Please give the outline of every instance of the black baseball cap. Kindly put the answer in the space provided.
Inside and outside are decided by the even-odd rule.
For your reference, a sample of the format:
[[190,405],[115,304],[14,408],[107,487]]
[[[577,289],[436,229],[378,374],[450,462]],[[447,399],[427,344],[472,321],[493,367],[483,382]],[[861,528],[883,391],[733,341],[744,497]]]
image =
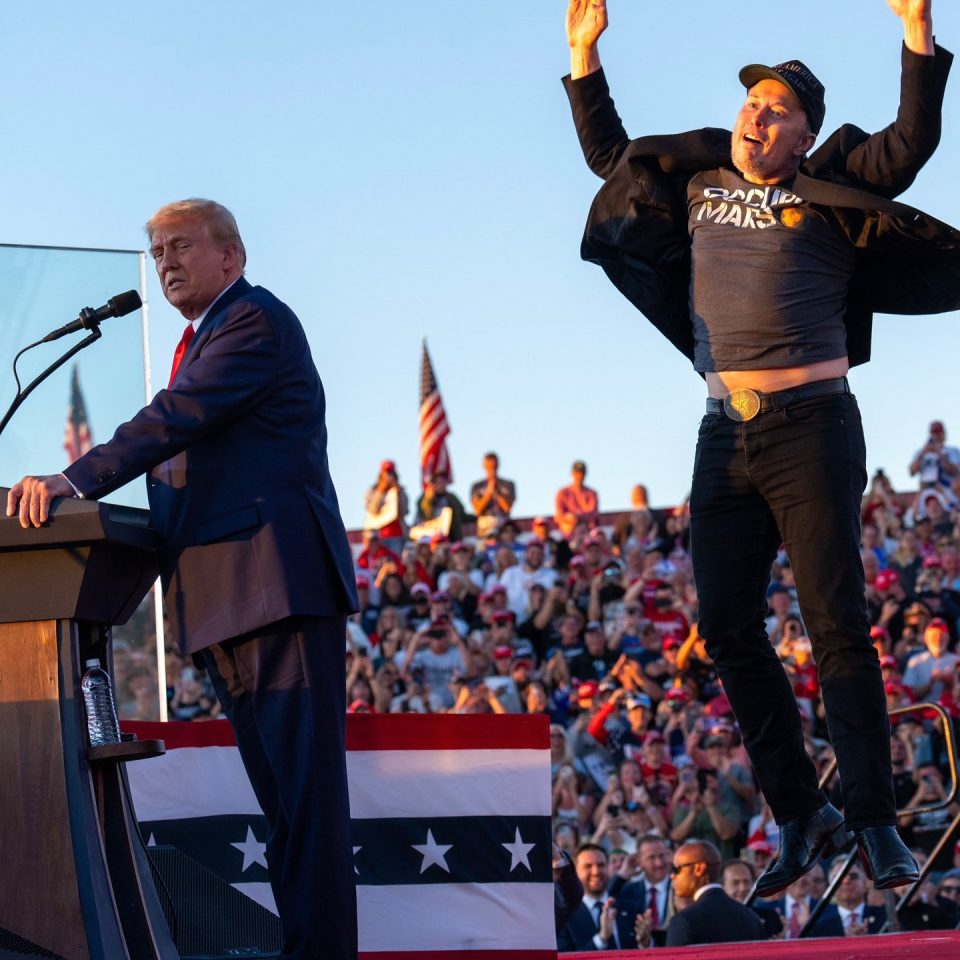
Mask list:
[[825,114],[825,87],[808,67],[799,60],[790,60],[772,67],[760,64],[750,64],[742,68],[739,74],[740,81],[748,90],[764,79],[771,79],[786,85],[794,94],[806,113],[813,133],[819,133]]

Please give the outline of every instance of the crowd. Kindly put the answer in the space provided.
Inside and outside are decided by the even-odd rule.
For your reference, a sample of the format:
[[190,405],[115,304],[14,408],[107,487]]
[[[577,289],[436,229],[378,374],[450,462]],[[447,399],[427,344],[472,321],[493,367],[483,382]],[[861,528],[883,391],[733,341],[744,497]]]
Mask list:
[[[666,942],[671,922],[694,892],[678,886],[682,860],[694,855],[703,884],[741,902],[776,849],[779,831],[757,788],[732,712],[697,630],[697,594],[690,567],[687,506],[653,510],[641,484],[632,491],[633,510],[604,523],[597,493],[586,485],[587,464],[575,461],[570,483],[558,489],[554,514],[521,523],[512,518],[517,485],[502,476],[497,455],[489,452],[464,504],[441,473],[428,477],[411,513],[393,461],[384,461],[366,497],[368,525],[355,560],[361,610],[348,622],[346,690],[350,712],[544,713],[550,719],[553,831],[556,849],[572,858],[590,923],[578,911],[563,927],[560,941],[570,949]],[[960,451],[947,445],[943,423],[933,422],[928,439],[909,465],[920,485],[914,493],[897,495],[882,471],[877,471],[864,498],[862,557],[866,578],[866,597],[891,709],[922,701],[938,701],[952,718],[960,718],[960,674],[956,652],[960,619]],[[925,809],[944,796],[949,770],[940,715],[916,711],[895,718],[892,742],[901,831],[919,859],[925,860],[959,808]],[[793,684],[809,753],[822,771],[834,760],[820,702],[816,666],[799,612],[789,558],[781,549],[771,571],[767,630]],[[884,901],[855,864],[815,926],[814,935],[874,933],[885,926]],[[907,928],[955,926],[960,918],[960,844],[938,856],[932,875],[897,922]],[[759,936],[796,936],[826,882],[817,869],[774,903],[754,906]],[[198,719],[217,716],[216,700],[203,675],[168,653],[170,719]],[[843,807],[837,783],[831,800]]]

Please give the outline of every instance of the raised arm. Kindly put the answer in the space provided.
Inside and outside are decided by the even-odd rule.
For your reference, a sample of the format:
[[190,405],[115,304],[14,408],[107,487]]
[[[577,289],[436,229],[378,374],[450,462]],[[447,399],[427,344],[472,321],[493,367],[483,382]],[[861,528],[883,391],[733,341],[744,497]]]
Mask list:
[[608,24],[606,0],[568,0],[566,19],[566,33],[571,59],[571,72],[563,81],[569,98],[577,131],[587,164],[595,174],[605,179],[610,175],[629,141],[611,98],[601,66],[597,43]]
[[[840,146],[846,155],[843,161],[845,172],[873,191],[890,198],[896,197],[912,184],[918,172],[932,155],[940,141],[942,104],[946,81],[953,56],[933,41],[932,0],[887,0],[888,5],[902,22],[904,40],[902,53],[900,101],[896,121],[856,145]],[[828,157],[827,166],[833,166],[835,162]],[[842,128],[841,133],[852,128]]]

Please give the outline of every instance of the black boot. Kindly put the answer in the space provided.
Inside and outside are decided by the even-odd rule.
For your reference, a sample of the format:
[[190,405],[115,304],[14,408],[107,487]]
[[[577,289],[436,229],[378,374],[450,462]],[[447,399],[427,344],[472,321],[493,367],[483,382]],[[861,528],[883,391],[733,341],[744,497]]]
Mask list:
[[852,835],[846,831],[842,814],[831,803],[826,803],[811,816],[791,820],[780,827],[780,847],[777,857],[756,883],[756,892],[761,897],[771,897],[781,892],[811,869],[822,855],[828,857],[839,851],[852,840]]
[[867,876],[878,890],[905,885],[917,880],[919,876],[919,866],[893,826],[864,827],[856,832],[859,854]]

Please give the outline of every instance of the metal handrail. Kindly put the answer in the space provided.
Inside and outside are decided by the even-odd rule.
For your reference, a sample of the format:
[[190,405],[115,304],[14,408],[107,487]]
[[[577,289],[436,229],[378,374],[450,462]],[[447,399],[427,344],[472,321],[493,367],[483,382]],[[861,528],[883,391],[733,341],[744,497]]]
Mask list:
[[[950,777],[950,788],[943,800],[909,809],[909,814],[916,815],[946,808],[955,801],[960,790],[956,741],[951,717],[940,704],[925,702],[893,709],[888,713],[891,718],[907,714],[931,710],[938,714],[942,724]],[[894,922],[893,918],[914,894],[927,877],[934,861],[941,851],[960,831],[960,813],[943,834],[921,871],[919,877],[895,905],[894,913],[883,927],[884,931]],[[813,909],[799,933],[800,938],[807,936],[830,902],[835,892],[858,856],[859,850],[853,845],[842,868],[828,885],[823,895]],[[819,785],[821,790],[825,789],[836,774],[837,764],[835,756],[821,776]],[[746,901],[749,906],[756,898],[756,887]],[[898,809],[898,814],[905,812]]]
[[[960,789],[957,772],[957,752],[952,719],[945,709],[938,703],[925,702],[897,708],[889,712],[891,718],[902,715],[932,710],[938,714],[941,720],[947,753],[950,778],[950,789],[943,800],[909,809],[910,814],[915,815],[946,808],[955,800]],[[859,852],[855,844],[847,855],[843,866],[828,885],[822,897],[815,906],[799,934],[800,938],[806,936],[829,904],[836,890],[858,857]],[[921,870],[918,880],[914,882],[896,904],[895,913],[899,911],[922,884],[929,873],[936,856],[960,828],[960,814],[947,830]],[[820,788],[824,790],[836,773],[836,760],[835,756],[821,777]],[[893,921],[891,916],[882,929],[885,931]],[[906,811],[898,810],[898,814]]]

